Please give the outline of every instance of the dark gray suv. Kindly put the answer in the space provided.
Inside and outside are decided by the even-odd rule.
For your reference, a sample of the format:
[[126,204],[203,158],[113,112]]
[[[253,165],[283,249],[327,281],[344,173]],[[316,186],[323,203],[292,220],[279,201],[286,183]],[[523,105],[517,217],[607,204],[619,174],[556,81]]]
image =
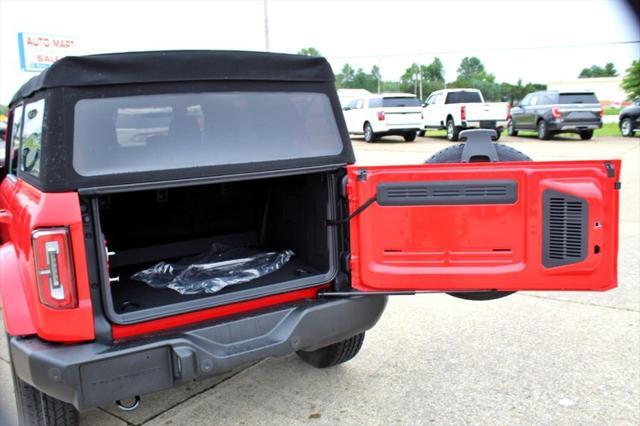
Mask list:
[[519,130],[533,130],[537,131],[539,139],[547,140],[552,138],[555,134],[566,132],[579,134],[582,140],[588,140],[592,138],[594,130],[602,127],[602,108],[594,92],[574,92],[540,91],[527,94],[520,103],[511,110],[511,116],[507,126],[509,136],[517,136]]

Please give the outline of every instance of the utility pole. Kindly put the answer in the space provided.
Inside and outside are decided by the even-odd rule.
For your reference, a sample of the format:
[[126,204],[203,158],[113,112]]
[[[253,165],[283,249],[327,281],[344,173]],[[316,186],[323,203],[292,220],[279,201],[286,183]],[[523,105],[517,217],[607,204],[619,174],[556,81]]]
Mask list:
[[268,13],[267,0],[263,0],[264,10],[264,25],[265,47],[265,51],[269,52],[270,51],[269,40],[269,30],[268,17]]

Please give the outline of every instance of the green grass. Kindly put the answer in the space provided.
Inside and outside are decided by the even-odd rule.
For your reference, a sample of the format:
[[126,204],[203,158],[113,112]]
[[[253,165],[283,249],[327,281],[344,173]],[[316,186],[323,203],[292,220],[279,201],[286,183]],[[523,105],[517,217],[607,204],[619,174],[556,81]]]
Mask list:
[[[594,135],[595,136],[621,136],[620,129],[619,131],[618,123],[605,123],[601,129],[596,129]],[[446,130],[427,130],[425,137],[446,137]],[[519,130],[519,134],[526,135],[535,135],[538,134],[534,131]],[[506,129],[503,132],[503,136],[507,136]],[[570,133],[566,133],[562,135],[570,136]]]
[[430,137],[438,137],[440,136],[445,137],[448,135],[447,134],[446,130],[442,129],[443,130],[427,130],[425,136]]
[[595,133],[593,134],[596,136],[621,136],[620,129],[619,131],[618,123],[605,123],[601,129],[596,129]]
[[619,115],[621,108],[618,108],[608,107],[604,109],[604,115],[615,115],[615,116]]

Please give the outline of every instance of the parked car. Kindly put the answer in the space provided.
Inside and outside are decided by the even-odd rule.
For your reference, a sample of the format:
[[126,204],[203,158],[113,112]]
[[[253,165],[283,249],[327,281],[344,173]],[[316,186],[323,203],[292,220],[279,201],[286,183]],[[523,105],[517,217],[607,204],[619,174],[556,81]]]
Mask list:
[[[135,409],[142,395],[221,373],[267,358],[297,353],[308,364],[322,368],[344,363],[360,352],[366,331],[375,325],[384,310],[388,294],[443,291],[464,299],[487,300],[506,296],[515,291],[602,291],[616,287],[619,160],[534,162],[521,152],[490,141],[482,130],[469,130],[467,143],[449,147],[430,158],[426,164],[366,166],[356,164],[330,66],[324,58],[252,52],[170,51],[126,53],[63,58],[20,88],[9,104],[8,164],[0,170],[0,295],[21,424],[76,425],[79,410],[116,402],[123,409]],[[378,97],[387,119],[416,101],[404,96]]]
[[406,142],[414,141],[417,133],[422,128],[422,112],[420,102],[414,95],[402,93],[384,93],[375,95],[360,97],[352,100],[343,110],[348,132],[351,134],[364,135],[365,140],[370,143],[383,136],[394,135],[402,136]]
[[619,124],[620,130],[622,135],[628,137],[633,136],[636,132],[640,131],[640,98],[636,98],[631,105],[621,110],[619,114]]
[[427,99],[423,106],[423,129],[446,129],[448,141],[457,141],[462,130],[475,128],[490,129],[496,130],[496,140],[499,138],[508,118],[509,108],[509,103],[486,103],[482,93],[476,89],[447,89],[433,92]]
[[602,120],[603,110],[594,92],[574,92],[541,91],[527,94],[517,106],[511,109],[511,117],[508,124],[508,135],[517,136],[519,130],[532,130],[537,131],[539,139],[549,140],[556,134],[566,132],[578,134],[582,140],[588,140],[592,138],[594,130],[602,127]]

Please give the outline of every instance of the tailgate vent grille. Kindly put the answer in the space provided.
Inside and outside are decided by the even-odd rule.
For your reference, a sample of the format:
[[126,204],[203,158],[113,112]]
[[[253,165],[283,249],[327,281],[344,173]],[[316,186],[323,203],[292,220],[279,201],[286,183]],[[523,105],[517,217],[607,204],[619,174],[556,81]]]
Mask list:
[[586,229],[587,221],[587,206],[586,201],[580,198],[565,194],[552,190],[546,190],[543,195],[544,202],[543,265],[547,267],[555,267],[579,262],[585,259],[586,255],[587,239]]
[[517,185],[515,181],[437,181],[435,182],[421,182],[387,183],[378,185],[377,192],[377,202],[381,205],[449,205],[472,204],[510,204],[517,201]]

